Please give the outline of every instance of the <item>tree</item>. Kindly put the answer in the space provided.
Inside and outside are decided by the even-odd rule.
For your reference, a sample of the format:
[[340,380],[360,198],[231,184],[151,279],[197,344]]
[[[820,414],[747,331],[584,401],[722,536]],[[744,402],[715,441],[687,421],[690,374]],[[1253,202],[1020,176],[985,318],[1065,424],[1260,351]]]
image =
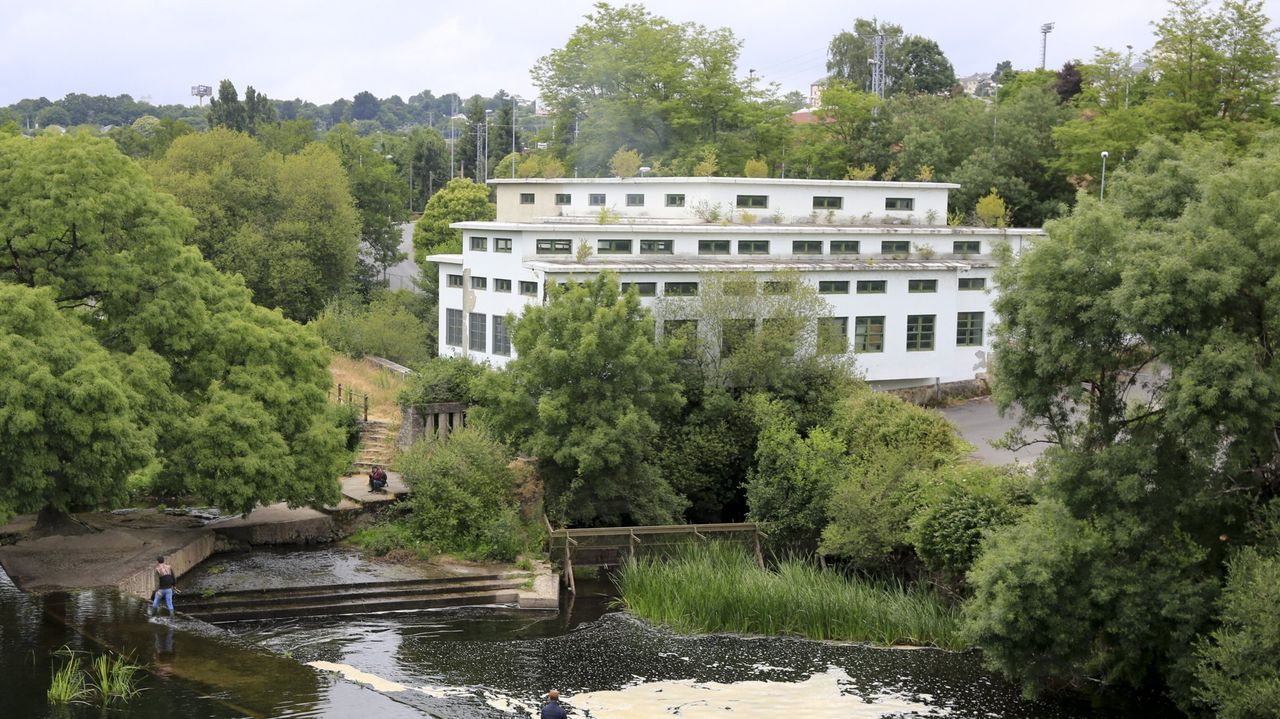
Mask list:
[[855,91],[871,92],[871,62],[874,58],[874,38],[878,35],[884,35],[885,67],[886,77],[900,66],[899,51],[903,35],[902,27],[891,23],[882,23],[875,19],[856,18],[853,31],[842,31],[833,37],[828,46],[827,69],[831,80],[841,80]]
[[956,83],[954,70],[950,62],[934,40],[909,34],[902,42],[899,52],[900,64],[894,69],[891,79],[891,88],[896,92],[930,94],[940,94],[950,92]]
[[247,86],[245,94],[244,106],[245,122],[245,131],[251,136],[256,135],[260,128],[272,125],[276,118],[274,106],[265,94],[259,93],[251,86]]
[[191,239],[219,269],[242,274],[259,304],[282,309],[290,318],[309,319],[349,282],[356,265],[361,226],[340,160],[329,148],[313,143],[294,155],[281,156],[269,154],[249,136],[218,128],[205,134],[184,136],[175,141],[162,159],[150,168],[159,187],[175,195],[200,221]]
[[[194,229],[191,215],[154,187],[147,173],[118,152],[110,141],[73,133],[67,136],[0,140],[0,234],[5,237],[5,261],[0,264],[0,281],[44,289],[65,321],[44,323],[49,351],[65,353],[49,366],[67,367],[78,351],[86,370],[97,365],[97,376],[50,372],[49,378],[77,379],[98,391],[113,377],[80,342],[64,322],[81,322],[105,351],[122,364],[118,398],[101,393],[81,400],[89,414],[108,409],[122,421],[135,416],[141,431],[129,432],[106,423],[100,430],[121,437],[122,447],[93,447],[103,457],[102,490],[79,494],[91,503],[116,497],[118,476],[142,457],[131,445],[136,437],[154,437],[156,492],[176,495],[193,494],[228,510],[247,511],[262,502],[288,501],[292,505],[332,503],[339,497],[335,477],[347,461],[342,435],[326,409],[325,395],[332,382],[327,370],[328,356],[313,333],[252,302],[240,279],[219,273],[183,240]],[[94,430],[72,423],[58,441],[70,448]],[[24,474],[16,486],[41,486],[42,479]],[[66,472],[96,460],[89,456],[68,461]],[[142,399],[136,403],[124,400],[128,387]],[[112,463],[110,451],[135,458]]]
[[367,91],[361,91],[354,96],[351,106],[351,117],[355,120],[373,120],[377,119],[380,108],[380,103],[377,97]]
[[530,305],[515,323],[513,341],[517,354],[504,371],[482,379],[480,419],[538,461],[538,473],[545,481],[548,508],[554,517],[576,524],[645,524],[672,521],[683,503],[655,468],[654,443],[664,419],[683,405],[673,356],[654,342],[653,322],[635,293],[619,294],[616,275],[606,271],[583,284],[572,283],[565,289],[551,285],[547,305]]
[[332,129],[326,136],[325,142],[338,156],[345,170],[361,225],[361,250],[357,261],[356,280],[366,295],[374,285],[382,282],[382,273],[405,258],[399,248],[401,237],[400,223],[406,219],[401,185],[394,166],[383,154],[375,149],[371,139],[357,137],[349,125],[342,124]]
[[7,360],[0,364],[0,441],[6,449],[0,471],[0,514],[50,509],[59,512],[98,507],[125,499],[128,475],[141,470],[153,459],[154,433],[139,418],[146,404],[127,379],[128,362],[111,355],[93,336],[91,330],[73,313],[59,313],[51,291],[0,282],[0,354]]
[[612,157],[609,164],[611,174],[616,177],[623,178],[635,177],[638,173],[643,161],[639,153],[634,150],[628,150],[621,147]]
[[1066,62],[1058,72],[1054,85],[1054,90],[1058,95],[1060,102],[1065,103],[1070,101],[1082,91],[1083,78],[1079,65],[1072,62]]
[[220,127],[236,131],[247,131],[247,117],[244,105],[240,102],[238,92],[231,80],[220,80],[217,96],[210,98],[210,105],[208,113],[208,123],[210,127]]

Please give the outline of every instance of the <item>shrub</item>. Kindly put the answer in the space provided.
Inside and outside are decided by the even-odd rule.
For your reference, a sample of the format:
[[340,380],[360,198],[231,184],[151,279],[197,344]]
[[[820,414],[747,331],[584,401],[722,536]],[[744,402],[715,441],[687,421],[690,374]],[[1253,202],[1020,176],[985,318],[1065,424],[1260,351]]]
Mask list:
[[367,307],[350,297],[332,299],[309,325],[331,349],[356,357],[370,354],[411,365],[426,361],[430,356],[430,329],[425,321],[415,313],[415,296],[407,290],[380,293]]
[[430,548],[416,537],[405,520],[398,519],[377,524],[361,529],[351,536],[348,541],[375,556],[384,556],[395,550],[412,550],[423,560],[430,556]]
[[425,405],[444,402],[460,402],[470,404],[476,400],[472,389],[474,381],[487,371],[485,367],[460,357],[436,357],[418,365],[418,372],[407,377],[399,396],[400,404],[421,410]]
[[615,176],[621,178],[636,177],[643,162],[639,151],[620,148],[612,157],[609,164],[611,173]]
[[345,445],[347,450],[353,452],[358,448],[361,437],[361,423],[362,409],[352,404],[330,405],[329,411],[334,424],[343,430],[345,437]]
[[759,158],[751,158],[746,161],[744,168],[744,176],[750,178],[763,178],[768,177],[769,172],[767,163]]

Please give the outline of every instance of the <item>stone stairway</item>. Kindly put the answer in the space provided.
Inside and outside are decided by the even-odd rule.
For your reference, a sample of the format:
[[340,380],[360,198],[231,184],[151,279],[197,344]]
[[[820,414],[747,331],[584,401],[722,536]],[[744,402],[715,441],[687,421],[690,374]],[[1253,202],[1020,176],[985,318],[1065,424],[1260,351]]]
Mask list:
[[181,603],[184,613],[208,622],[220,622],[261,619],[354,614],[427,609],[437,607],[516,603],[534,576],[526,571],[502,573],[316,586],[305,586],[221,591],[210,595],[184,596]]
[[369,420],[361,423],[361,436],[356,458],[352,467],[352,472],[366,472],[375,464],[386,468],[391,462],[394,455],[396,435],[394,426],[389,422],[381,420]]

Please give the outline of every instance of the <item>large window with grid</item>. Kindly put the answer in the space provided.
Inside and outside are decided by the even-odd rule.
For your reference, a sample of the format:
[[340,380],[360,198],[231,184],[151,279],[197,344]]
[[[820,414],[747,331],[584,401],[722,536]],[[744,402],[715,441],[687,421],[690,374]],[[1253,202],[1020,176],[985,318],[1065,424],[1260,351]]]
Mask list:
[[882,352],[884,348],[884,316],[860,316],[855,319],[854,352],[871,353]]
[[473,351],[486,352],[486,344],[487,316],[482,313],[470,313],[469,318],[469,349]]
[[540,239],[536,241],[536,254],[572,254],[572,241],[567,239],[563,240]]
[[984,325],[984,312],[959,312],[957,316],[957,337],[956,342],[957,346],[966,347],[979,346],[983,345]]
[[937,292],[937,279],[908,279],[908,293],[933,293]]
[[664,296],[693,296],[697,295],[698,287],[698,282],[664,282]]
[[474,236],[470,238],[470,249],[473,251],[483,252],[488,250],[488,241],[486,237]]
[[835,210],[842,209],[843,202],[843,198],[838,196],[814,196],[812,205],[813,209],[824,209]]
[[909,254],[910,250],[910,241],[903,241],[896,240],[892,241],[881,241],[881,254],[891,254],[895,255],[902,254]]
[[819,319],[817,329],[817,353],[821,355],[844,354],[848,348],[848,317],[828,317]]
[[859,294],[882,294],[886,293],[887,287],[887,280],[861,280],[856,282],[856,292]]
[[626,194],[626,206],[631,207],[642,207],[645,203],[645,198],[644,194]]
[[770,241],[766,240],[738,240],[738,255],[759,254],[765,255],[769,254]]
[[966,241],[953,241],[953,254],[963,255],[974,254],[979,254],[981,249],[981,245],[980,241],[964,240]]
[[822,241],[804,240],[793,240],[792,247],[792,254],[801,255],[819,255],[823,254],[823,245]]
[[463,314],[461,310],[455,309],[446,309],[446,335],[445,339],[446,345],[460,347],[463,343]]
[[598,241],[597,254],[631,254],[632,250],[632,240],[628,239],[602,239]]
[[860,250],[860,242],[856,240],[832,240],[830,244],[830,251],[832,255],[837,255],[858,254]]
[[512,240],[509,238],[494,238],[495,246],[494,251],[501,253],[510,253],[512,250]]
[[730,254],[730,242],[727,240],[700,240],[698,244],[698,253],[701,255]]
[[639,297],[652,297],[656,296],[656,282],[638,282],[636,283],[624,282],[620,284],[620,291],[624,293],[628,292],[634,286]]
[[532,296],[537,296],[538,292],[538,285],[536,282],[528,281],[519,281],[519,290],[521,295]]
[[520,193],[520,203],[524,205],[530,205],[535,204],[535,193]]
[[602,193],[589,193],[588,198],[590,206],[604,206],[606,203],[606,195]]
[[492,342],[493,354],[504,356],[511,356],[511,344],[507,328],[506,317],[501,315],[494,315],[492,318]]
[[984,290],[986,286],[986,278],[980,277],[961,277],[958,281],[958,289],[962,291],[975,291]]
[[885,198],[885,210],[910,211],[914,209],[914,198]]
[[768,196],[764,195],[736,195],[736,207],[740,208],[755,209],[764,209],[768,207]]
[[640,254],[673,254],[673,240],[640,240]]
[[818,283],[819,294],[848,294],[850,285],[849,281],[837,281],[825,280]]
[[936,315],[908,315],[907,319],[906,346],[907,351],[928,351],[934,349],[934,342]]
[[558,206],[566,206],[571,204],[571,194],[565,193],[555,193],[555,204]]

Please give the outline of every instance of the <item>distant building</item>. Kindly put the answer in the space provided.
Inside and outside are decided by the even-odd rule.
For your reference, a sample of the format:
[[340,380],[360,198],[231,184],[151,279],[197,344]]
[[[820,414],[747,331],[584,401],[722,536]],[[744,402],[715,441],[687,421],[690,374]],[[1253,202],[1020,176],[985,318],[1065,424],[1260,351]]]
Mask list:
[[[831,308],[822,335],[841,339],[868,380],[884,388],[971,379],[986,372],[992,322],[994,249],[1005,242],[1015,251],[1042,231],[946,227],[948,192],[959,185],[940,183],[714,178],[549,179],[496,180],[497,220],[455,223],[463,233],[463,253],[428,257],[440,267],[439,353],[503,366],[513,355],[507,317],[544,300],[546,286],[613,270],[650,305],[667,297],[697,296],[700,279],[709,272],[747,272],[763,280],[775,271],[793,271],[815,287]],[[709,207],[736,214],[737,222],[710,221]],[[601,209],[617,215],[618,221],[600,225]],[[747,212],[755,222],[740,222]]]

